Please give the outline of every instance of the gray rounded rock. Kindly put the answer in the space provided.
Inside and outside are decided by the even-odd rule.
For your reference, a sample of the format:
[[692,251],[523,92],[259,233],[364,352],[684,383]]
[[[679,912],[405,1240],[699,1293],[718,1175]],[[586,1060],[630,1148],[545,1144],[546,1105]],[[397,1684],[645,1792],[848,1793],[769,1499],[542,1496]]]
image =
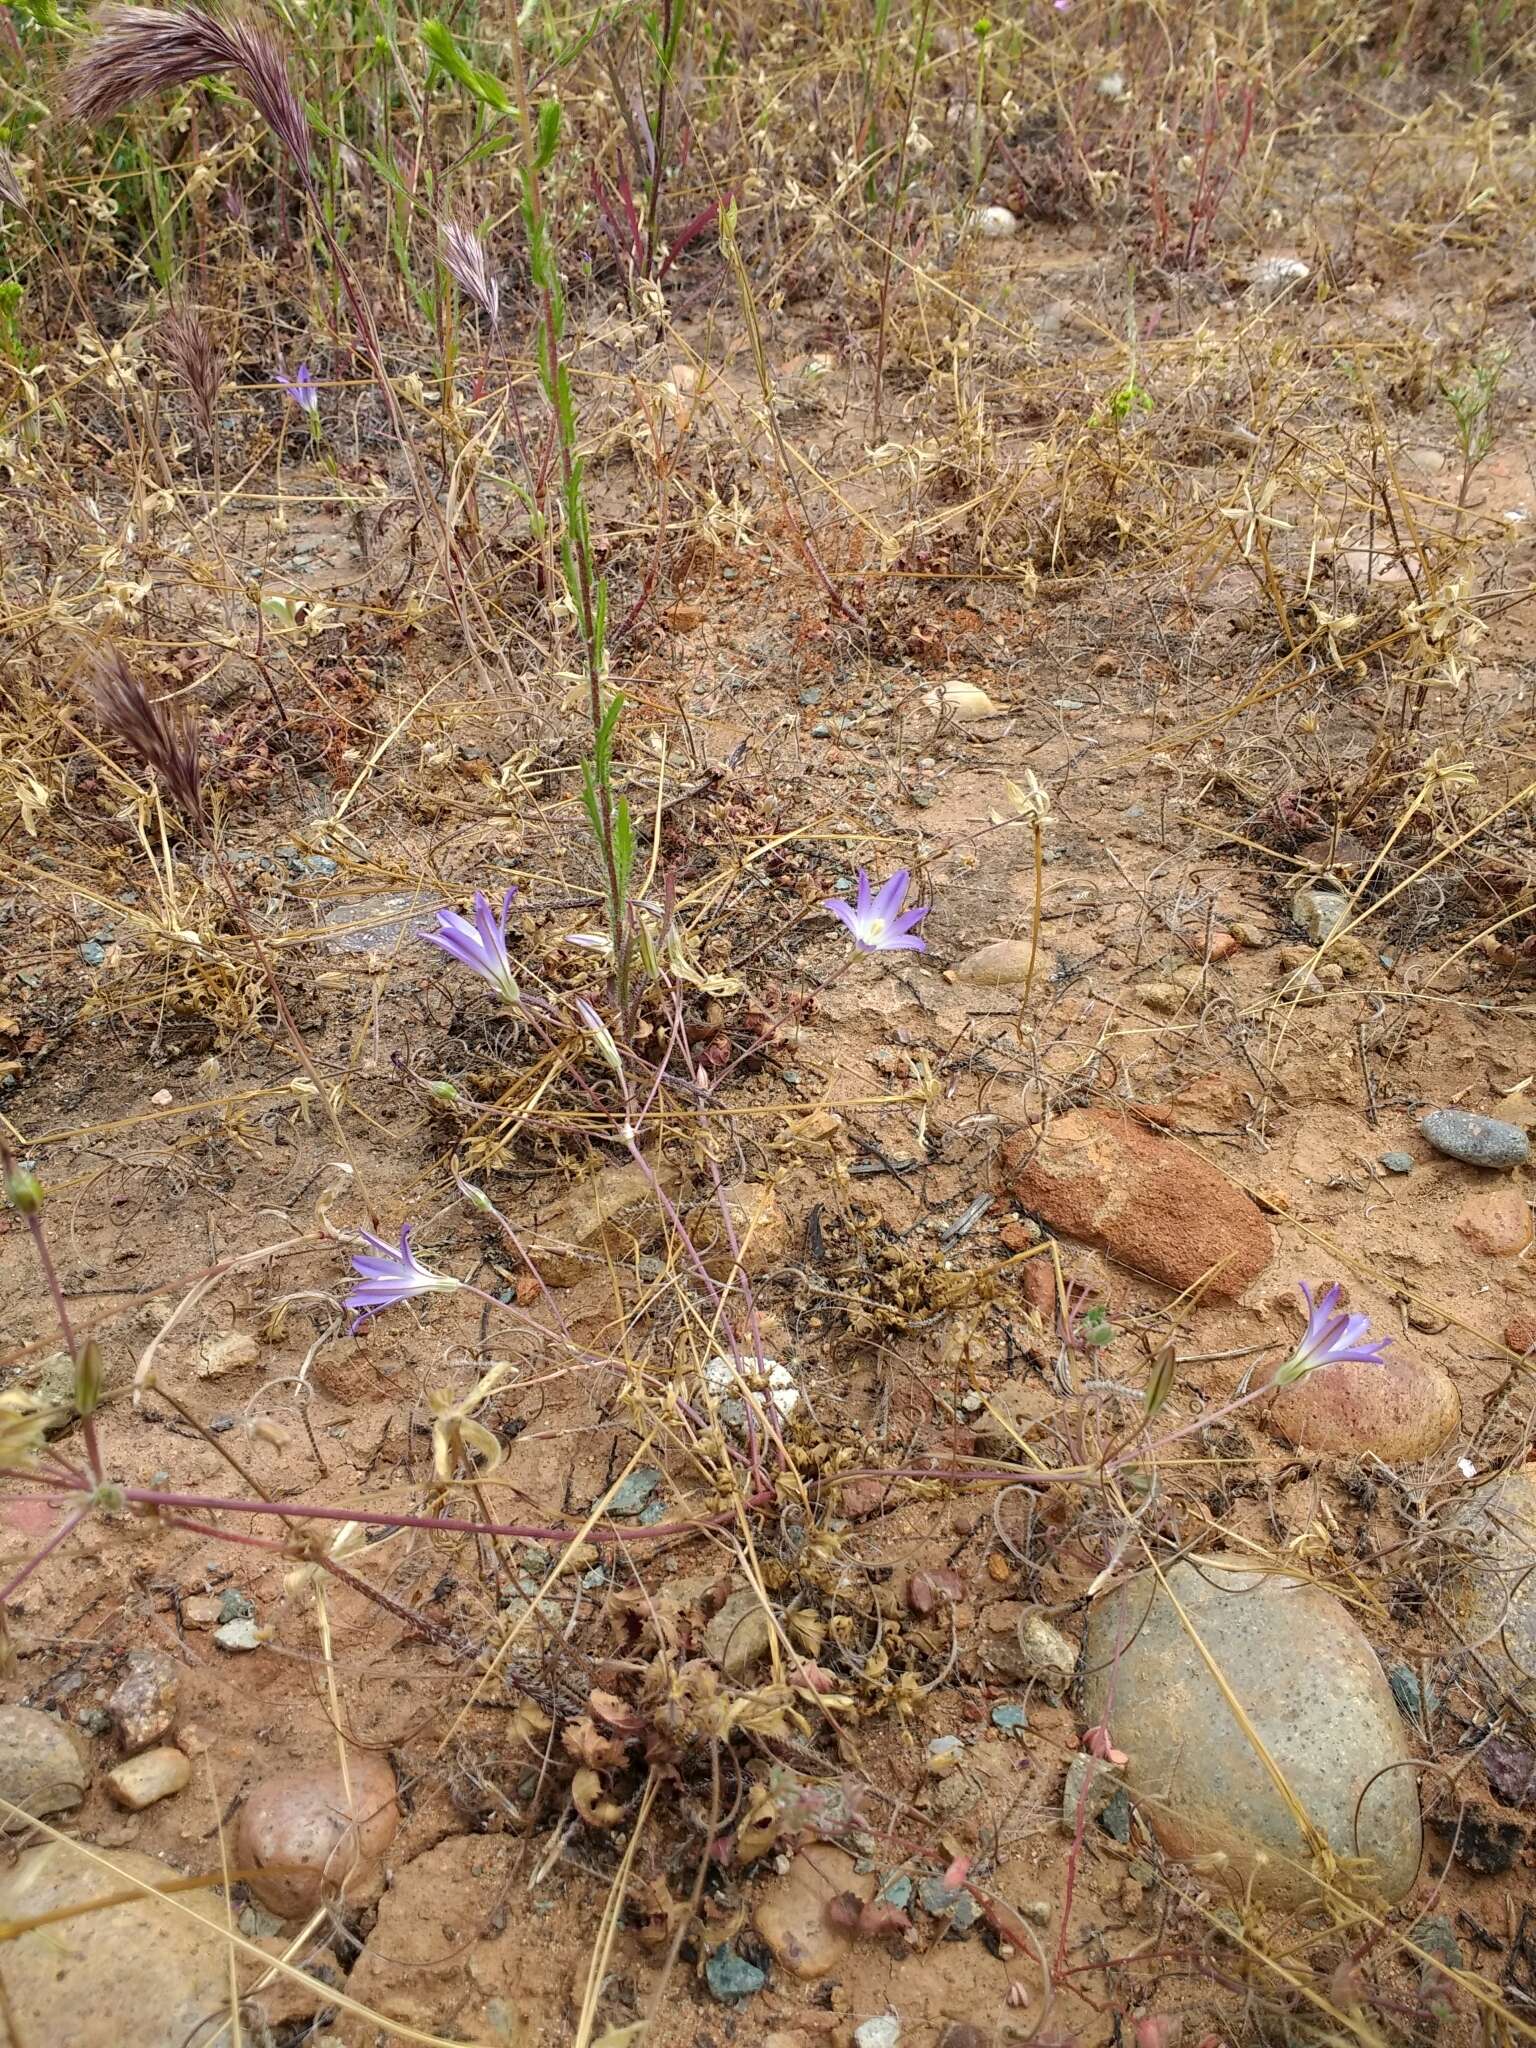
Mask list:
[[[21,1935],[5,1947],[6,1989],[18,2039],[31,2043],[68,2042],[74,2048],[173,2048],[229,2036],[229,1976],[222,1895],[202,1889],[178,1892],[171,1901],[141,1895],[109,1908],[80,1912]],[[0,1881],[0,1918],[30,1918],[133,1890],[135,1882],[161,1888],[180,1874],[155,1858],[132,1850],[116,1851],[107,1863],[93,1862],[66,1843],[52,1842],[26,1852]]]
[[1415,1162],[1411,1154],[1400,1151],[1388,1151],[1380,1155],[1379,1162],[1387,1172],[1397,1175],[1405,1175],[1411,1173],[1414,1169]]
[[[91,1772],[82,1746],[71,1730],[45,1713],[25,1706],[0,1706],[0,1794],[25,1816],[40,1817],[72,1810],[81,1804]],[[29,1820],[8,1814],[0,1818],[0,1833],[25,1832]]]
[[1109,1723],[1111,1740],[1129,1755],[1125,1783],[1167,1854],[1198,1859],[1201,1882],[1214,1875],[1280,1905],[1302,1905],[1321,1894],[1301,1826],[1192,1638],[1197,1635],[1287,1786],[1337,1859],[1333,1883],[1394,1903],[1415,1883],[1422,1842],[1417,1786],[1397,1708],[1381,1666],[1355,1622],[1331,1593],[1286,1576],[1258,1571],[1231,1556],[1182,1560],[1165,1573],[1172,1601],[1150,1573],[1140,1575],[1095,1605],[1084,1647],[1083,1705],[1090,1725]]
[[1455,1508],[1445,1529],[1460,1558],[1447,1587],[1446,1607],[1462,1643],[1496,1685],[1507,1687],[1526,1712],[1536,1711],[1536,1477],[1526,1468],[1516,1468],[1478,1488]]
[[1530,1144],[1528,1133],[1517,1125],[1478,1113],[1457,1109],[1432,1111],[1421,1119],[1419,1129],[1426,1140],[1440,1153],[1467,1164],[1493,1170],[1509,1170],[1529,1162]]

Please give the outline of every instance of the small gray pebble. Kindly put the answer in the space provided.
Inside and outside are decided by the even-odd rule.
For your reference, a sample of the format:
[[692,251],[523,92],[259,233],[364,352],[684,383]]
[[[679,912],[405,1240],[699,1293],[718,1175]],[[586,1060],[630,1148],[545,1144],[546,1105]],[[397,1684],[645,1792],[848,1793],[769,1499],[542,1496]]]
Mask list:
[[1508,1170],[1527,1163],[1531,1154],[1528,1134],[1518,1126],[1477,1113],[1456,1109],[1434,1110],[1419,1121],[1421,1134],[1438,1152],[1464,1163],[1495,1170]]
[[1388,1173],[1400,1175],[1411,1173],[1415,1164],[1412,1155],[1399,1151],[1389,1151],[1380,1155],[1379,1163]]

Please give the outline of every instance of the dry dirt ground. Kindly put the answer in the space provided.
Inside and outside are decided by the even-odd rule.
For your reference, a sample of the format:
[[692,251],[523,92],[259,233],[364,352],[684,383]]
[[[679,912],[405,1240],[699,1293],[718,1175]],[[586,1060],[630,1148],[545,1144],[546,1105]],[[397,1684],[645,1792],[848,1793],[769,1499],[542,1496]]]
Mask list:
[[[1527,1456],[1536,1316],[1525,1174],[1496,1178],[1433,1153],[1417,1120],[1452,1105],[1536,1126],[1533,1008],[1536,562],[1531,107],[1372,79],[1348,132],[1276,126],[1263,196],[1199,271],[1130,267],[1119,227],[1047,217],[996,159],[983,196],[1025,216],[1007,240],[936,228],[901,268],[879,435],[870,408],[874,294],[843,305],[834,275],[758,309],[779,437],[771,436],[732,275],[709,257],[665,325],[613,303],[575,323],[594,516],[621,613],[651,595],[611,661],[646,888],[682,936],[619,1050],[638,1100],[671,1059],[639,1129],[659,1187],[573,1267],[583,1187],[627,1167],[617,1086],[570,1018],[579,993],[614,1015],[600,960],[566,942],[601,919],[578,799],[582,706],[570,633],[488,486],[471,536],[486,643],[465,644],[357,356],[330,350],[324,460],[266,394],[237,390],[218,520],[180,406],[141,342],[118,393],[78,354],[16,372],[5,496],[14,638],[0,690],[0,1136],[44,1183],[43,1222],[74,1331],[102,1347],[101,1469],[160,1505],[107,1500],[16,1587],[2,1697],[70,1723],[93,1760],[85,1801],[50,1824],[107,1856],[129,1848],[218,1881],[260,1781],[366,1754],[397,1774],[399,1831],[364,1873],[281,1925],[233,1881],[245,2040],[548,2042],[838,2043],[888,2013],[908,2044],[1523,2040],[1536,1990],[1530,1801],[1510,1779],[1531,1722],[1458,1638],[1444,1593],[1446,1521],[1477,1480]],[[1427,1821],[1420,1879],[1385,1928],[1269,1908],[1165,1850],[1144,1813],[1063,1827],[1063,1781],[1086,1733],[1075,1680],[1018,1663],[1017,1624],[1035,1610],[1077,1648],[1090,1599],[1151,1560],[1222,1549],[1329,1587],[1393,1674]],[[1149,1278],[1146,1245],[1204,1228],[1200,1212],[1135,1214],[1122,1243],[1087,1245],[1011,1194],[1020,1159],[1077,1111],[1112,1111],[1210,1163],[1268,1219],[1271,1256],[1235,1300]],[[1301,1333],[1299,1285],[1337,1282],[1408,1371],[1438,1367],[1455,1387],[1456,1426],[1422,1457],[1393,1460],[1349,1417],[1331,1448],[1296,1446],[1261,1402],[1204,1423]],[[64,628],[91,627],[197,706],[218,843],[185,839],[146,774],[80,707]],[[187,1789],[134,1813],[111,1799],[109,1698],[142,1648],[174,1660]],[[0,1215],[0,1357],[10,1389],[66,1411],[73,1381],[26,1220]],[[519,966],[562,1018],[551,1041],[420,941],[440,908],[513,886]],[[357,1232],[409,1223],[428,1263],[485,1291],[394,1308],[352,1336],[343,1306]],[[785,1364],[801,1397],[780,1444],[747,1451],[698,1390],[703,1361],[733,1346]],[[928,951],[856,954],[819,901],[906,865]],[[800,1850],[827,1893],[808,1912],[828,1964],[797,1979],[754,1919]],[[0,1481],[0,1581],[20,1576],[75,1502],[24,1478]],[[1443,386],[1496,362],[1488,445],[1469,466]],[[849,1930],[839,1894],[951,1873],[947,1906],[897,1905]],[[1358,921],[1330,949],[1298,923],[1297,889],[1333,876]],[[1395,1936],[1434,1922],[1489,1997],[1428,1977]],[[316,1575],[317,1506],[394,1516]],[[742,1272],[721,1292],[715,1185],[748,1190]],[[157,418],[170,481],[145,480],[110,422]],[[1150,1373],[1171,1355],[1175,1381],[1130,1467]],[[144,293],[97,314],[113,342],[148,327]],[[724,1951],[765,1973],[739,2000],[708,1968]],[[529,1257],[458,1191],[455,1173],[488,1192]],[[968,962],[1012,940],[1010,979],[988,985]],[[20,2042],[82,2039],[64,1974],[56,2030]],[[304,1969],[264,1989],[254,1942]],[[496,1537],[430,1527],[444,1516],[526,1530]],[[52,1441],[79,1471],[79,1422]],[[192,2038],[235,2038],[227,2008]]]

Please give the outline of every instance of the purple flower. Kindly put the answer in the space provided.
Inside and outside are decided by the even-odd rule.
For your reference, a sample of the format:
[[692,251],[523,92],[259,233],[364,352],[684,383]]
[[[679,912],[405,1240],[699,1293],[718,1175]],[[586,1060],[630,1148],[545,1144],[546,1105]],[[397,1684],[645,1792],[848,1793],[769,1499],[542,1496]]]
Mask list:
[[1306,1283],[1299,1283],[1308,1308],[1308,1324],[1294,1353],[1277,1370],[1271,1383],[1280,1386],[1291,1384],[1323,1366],[1347,1362],[1381,1364],[1391,1338],[1372,1338],[1367,1316],[1346,1314],[1339,1306],[1340,1286],[1335,1282],[1317,1302]]
[[312,416],[318,414],[319,400],[319,390],[307,363],[301,363],[291,377],[279,370],[275,380],[277,385],[300,410]]
[[926,950],[925,941],[912,930],[927,914],[927,906],[908,911],[902,910],[910,879],[907,869],[899,870],[873,895],[866,870],[860,869],[856,902],[851,906],[838,899],[826,899],[822,905],[846,926],[861,951]]
[[410,1248],[410,1224],[402,1225],[398,1252],[385,1242],[365,1231],[361,1235],[377,1254],[354,1254],[352,1264],[361,1281],[345,1298],[345,1307],[355,1313],[350,1329],[353,1334],[366,1320],[395,1304],[425,1293],[457,1291],[461,1283],[451,1277],[435,1274],[416,1259]]
[[506,926],[510,907],[517,893],[514,887],[507,889],[499,915],[493,911],[483,891],[474,894],[472,919],[454,911],[439,911],[437,929],[420,935],[487,981],[508,1004],[518,1004],[521,995],[509,958]]

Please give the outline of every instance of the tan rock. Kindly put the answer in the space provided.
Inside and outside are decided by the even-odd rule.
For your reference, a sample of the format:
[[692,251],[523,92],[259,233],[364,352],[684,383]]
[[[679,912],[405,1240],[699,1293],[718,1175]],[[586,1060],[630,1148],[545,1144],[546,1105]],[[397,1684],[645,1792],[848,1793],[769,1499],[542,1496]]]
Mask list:
[[120,1744],[125,1754],[131,1755],[161,1741],[174,1725],[181,1668],[170,1655],[157,1649],[145,1648],[129,1651],[126,1673],[107,1701],[107,1708],[116,1726]]
[[288,1919],[312,1911],[325,1900],[343,1898],[355,1903],[368,1886],[399,1825],[394,1772],[383,1758],[358,1752],[349,1757],[350,1807],[338,1767],[275,1774],[259,1783],[241,1809],[235,1840],[235,1861],[255,1874],[248,1879],[252,1892],[271,1911]]
[[1471,1194],[1455,1218],[1454,1227],[1461,1238],[1473,1251],[1490,1258],[1512,1257],[1526,1249],[1532,1239],[1530,1205],[1517,1188],[1503,1185]]
[[219,1378],[231,1374],[255,1363],[260,1356],[260,1347],[256,1339],[247,1332],[237,1330],[225,1334],[204,1345],[197,1369],[199,1377],[207,1379]]
[[818,1843],[796,1853],[787,1872],[769,1886],[754,1910],[754,1926],[782,1969],[804,1982],[815,1982],[832,1973],[851,1948],[849,1935],[829,1922],[826,1911],[839,1896],[852,1892],[861,1905],[874,1899],[878,1881],[873,1873],[858,1873],[853,1857],[833,1845]]
[[[603,1167],[572,1191],[564,1218],[548,1232],[549,1241],[534,1248],[534,1261],[548,1286],[573,1286],[587,1275],[630,1260],[659,1239],[666,1219],[646,1171],[634,1162]],[[653,1160],[650,1167],[662,1189],[670,1196],[681,1182],[677,1171],[663,1160]]]
[[[228,2029],[230,1992],[223,1901],[214,1889],[178,1892],[175,1905],[152,1897],[59,1919],[5,1944],[4,1975],[9,2014],[19,2042],[68,2044],[76,2048],[183,2048]],[[0,1920],[31,1918],[132,1889],[133,1880],[162,1887],[181,1874],[155,1858],[127,1849],[114,1850],[108,1867],[87,1860],[68,1843],[50,1843],[25,1853],[0,1882]]]
[[[1012,986],[1024,983],[1028,979],[1031,948],[1027,940],[997,940],[982,946],[959,963],[954,970],[956,980],[967,985],[982,987]],[[1041,971],[1037,959],[1036,972]]]
[[[37,1709],[9,1705],[0,1707],[0,1794],[27,1817],[42,1817],[70,1811],[80,1805],[91,1776],[84,1746],[72,1729]],[[24,1833],[29,1822],[7,1815],[0,1819],[0,1833]]]
[[[1325,1589],[1224,1556],[1204,1556],[1138,1575],[1093,1604],[1084,1641],[1082,1706],[1089,1725],[1108,1725],[1111,1741],[1130,1754],[1124,1775],[1132,1797],[1170,1857],[1212,1859],[1198,1866],[1200,1884],[1221,1883],[1257,1899],[1297,1906],[1319,1898],[1321,1876],[1391,1903],[1403,1898],[1415,1882],[1421,1854],[1420,1805],[1401,1718],[1376,1653],[1345,1606]],[[1320,1873],[1295,1811],[1298,1805],[1338,1861]]]
[[729,1212],[730,1232],[726,1228],[719,1198],[696,1206],[686,1217],[689,1234],[709,1274],[718,1281],[728,1277],[736,1264],[730,1245],[732,1233],[740,1252],[741,1269],[754,1278],[781,1265],[789,1254],[794,1232],[776,1190],[766,1183],[744,1182],[725,1186],[720,1193]]
[[1214,1298],[1234,1298],[1263,1270],[1272,1253],[1272,1230],[1257,1206],[1206,1158],[1188,1146],[1148,1132],[1127,1117],[1102,1111],[1075,1111],[1057,1119],[1044,1135],[1023,1131],[1003,1147],[1001,1173],[1008,1194],[1058,1232],[1096,1246],[1118,1262],[1181,1292],[1210,1276],[1206,1292]]
[[1268,1420],[1277,1433],[1299,1447],[1350,1457],[1373,1453],[1389,1464],[1418,1462],[1443,1446],[1460,1424],[1460,1400],[1454,1383],[1442,1369],[1392,1346],[1380,1364],[1342,1363],[1323,1367],[1277,1393],[1266,1406]]
[[105,1789],[116,1804],[130,1811],[141,1811],[160,1800],[184,1790],[190,1781],[191,1767],[189,1760],[177,1747],[163,1746],[143,1751],[120,1764],[105,1775]]

